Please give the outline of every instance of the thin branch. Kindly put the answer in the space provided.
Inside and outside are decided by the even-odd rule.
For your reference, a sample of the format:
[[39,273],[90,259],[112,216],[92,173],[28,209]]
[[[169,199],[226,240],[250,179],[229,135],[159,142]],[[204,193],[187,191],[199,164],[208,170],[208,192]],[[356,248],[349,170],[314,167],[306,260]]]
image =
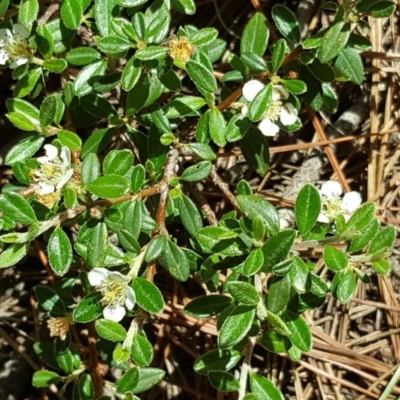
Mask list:
[[190,193],[193,197],[204,213],[208,221],[211,226],[217,226],[218,224],[218,220],[214,212],[207,201],[199,190],[196,184],[187,184],[188,190],[189,188]]
[[237,212],[242,213],[242,212],[236,199],[235,195],[230,191],[229,186],[228,184],[224,182],[217,172],[217,171],[214,165],[213,167],[210,175],[212,179],[214,184],[220,189],[224,196],[232,205]]
[[245,397],[246,393],[248,375],[250,371],[251,367],[251,360],[256,340],[253,336],[252,338],[250,338],[245,350],[244,360],[243,361],[241,369],[239,383],[240,381],[240,386],[238,396],[238,400],[242,400]]

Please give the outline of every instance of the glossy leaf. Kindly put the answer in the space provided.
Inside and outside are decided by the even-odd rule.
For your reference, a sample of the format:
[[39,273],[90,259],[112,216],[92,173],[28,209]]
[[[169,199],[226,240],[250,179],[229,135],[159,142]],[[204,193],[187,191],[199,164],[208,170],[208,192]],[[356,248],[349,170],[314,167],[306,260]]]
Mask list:
[[267,378],[260,375],[254,373],[250,373],[250,385],[252,393],[258,394],[263,400],[285,400],[282,394],[276,386]]
[[140,377],[140,375],[139,368],[135,367],[128,369],[128,370],[115,384],[117,391],[121,393],[130,392],[134,389],[135,389],[139,381]]
[[154,355],[153,346],[145,337],[138,334],[136,334],[133,339],[131,349],[131,354],[134,361],[139,367],[145,367],[151,364]]
[[292,248],[294,241],[296,237],[296,231],[289,229],[287,230],[283,230],[272,236],[263,244],[262,250],[264,257],[264,266],[267,270],[271,270],[273,266],[285,260],[289,254]]
[[266,50],[268,43],[269,35],[269,31],[266,18],[263,14],[257,12],[253,16],[249,21],[246,26],[241,37],[240,48],[240,53],[253,53],[259,56],[263,56]]
[[184,312],[187,314],[196,318],[207,318],[218,314],[226,308],[231,305],[233,301],[231,297],[226,296],[217,294],[211,294],[204,296],[198,297],[193,300],[184,307]]
[[212,165],[210,161],[202,161],[185,169],[182,174],[180,178],[181,179],[188,182],[194,182],[202,180],[206,178],[210,175],[212,169]]
[[120,324],[114,321],[106,319],[98,319],[95,323],[95,328],[98,335],[102,338],[112,342],[119,342],[125,340],[127,333],[124,327]]
[[336,291],[336,295],[339,301],[344,304],[348,303],[353,297],[355,293],[357,286],[357,282],[356,277],[353,271],[347,271],[340,276],[338,284]]
[[335,63],[335,67],[340,74],[348,80],[357,85],[359,85],[363,82],[364,78],[364,70],[362,60],[358,53],[352,48],[349,47],[342,50],[338,56]]
[[296,44],[300,43],[301,36],[299,24],[295,16],[292,11],[283,5],[277,3],[272,9],[272,17],[277,27],[281,34],[293,43]]
[[55,273],[61,276],[68,272],[71,265],[73,256],[71,243],[66,233],[58,226],[53,232],[50,237],[48,244],[48,254],[49,262],[51,267]]
[[345,47],[350,36],[350,28],[349,24],[344,22],[345,21],[340,21],[330,27],[327,32],[324,36],[321,42],[321,45],[319,49],[319,59],[321,63],[326,63],[337,57],[344,47]]
[[266,113],[270,105],[272,98],[273,88],[272,90],[272,85],[266,85],[256,96],[250,103],[249,108],[249,117],[251,121],[256,122],[260,121]]
[[116,198],[122,196],[128,192],[130,187],[130,183],[128,179],[122,176],[113,174],[109,174],[98,178],[92,182],[87,186],[87,189],[94,194],[100,197],[107,198]]
[[80,24],[83,15],[82,0],[63,0],[61,6],[61,16],[64,23],[67,28],[72,30],[78,28]]
[[133,284],[132,286],[135,292],[136,296],[136,300],[139,306],[145,310],[150,313],[161,313],[164,308],[164,302],[163,297],[159,289],[153,283],[146,279],[138,277],[133,279]]
[[126,149],[123,150],[111,150],[106,156],[103,163],[103,171],[104,175],[116,174],[117,175],[124,175],[129,169],[132,166],[134,158],[132,151]]
[[394,227],[386,227],[376,234],[372,240],[369,248],[368,251],[369,254],[372,254],[384,248],[390,249],[394,245],[396,238],[396,232]]
[[312,335],[309,327],[305,320],[296,314],[290,311],[286,311],[285,316],[285,321],[288,328],[290,332],[289,338],[293,343],[294,345],[304,352],[309,352],[312,348]]
[[223,371],[211,371],[208,373],[208,377],[213,387],[222,392],[231,392],[238,391],[240,387],[239,381],[231,374],[227,372]]
[[282,278],[280,277],[273,277],[269,283],[269,291],[267,299],[267,306],[269,311],[273,313],[278,313],[283,310],[284,310],[287,305],[289,301],[290,295],[290,281],[287,276]]
[[89,294],[82,299],[74,310],[73,313],[73,321],[81,323],[87,323],[92,321],[98,318],[102,314],[103,308],[101,304],[101,300],[102,296],[100,292],[95,291]]
[[193,202],[190,198],[183,194],[177,199],[177,203],[181,220],[184,226],[187,231],[192,237],[196,237],[199,230],[203,228],[202,217],[199,211]]
[[301,235],[305,235],[315,224],[320,213],[321,207],[321,199],[320,195],[318,191],[313,185],[307,184],[300,191],[296,199],[295,208],[295,212],[296,222],[299,229]]
[[227,125],[224,117],[222,113],[216,108],[210,112],[209,129],[210,135],[212,139],[218,146],[223,147],[226,145],[226,135]]
[[258,248],[258,249],[253,250],[249,255],[246,260],[243,267],[243,274],[248,277],[253,275],[257,273],[262,267],[264,264],[264,256],[262,250]]
[[232,296],[239,304],[248,305],[257,305],[260,299],[259,295],[252,284],[245,282],[236,281],[228,283],[228,291]]
[[336,248],[332,246],[326,246],[325,250],[324,251],[324,261],[328,268],[334,271],[338,271],[342,270],[346,268],[348,264],[348,260],[346,256],[343,252]]
[[31,224],[37,221],[37,219],[33,209],[29,203],[22,196],[17,193],[8,192],[3,195],[0,195],[0,210],[6,215],[12,219],[16,222],[23,224]]
[[238,362],[242,356],[240,352],[236,350],[232,350],[226,349],[227,350],[214,349],[204,354],[197,359],[194,364],[194,370],[198,373],[204,375],[211,371],[227,371],[233,368]]

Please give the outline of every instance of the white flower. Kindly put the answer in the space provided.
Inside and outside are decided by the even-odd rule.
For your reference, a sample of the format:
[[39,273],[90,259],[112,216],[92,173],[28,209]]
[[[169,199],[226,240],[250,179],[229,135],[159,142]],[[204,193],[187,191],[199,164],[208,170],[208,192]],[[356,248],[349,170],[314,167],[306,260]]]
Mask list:
[[29,52],[28,43],[29,32],[23,25],[19,24],[15,24],[12,29],[0,29],[0,65],[4,65],[11,60],[9,67],[13,69],[28,62],[32,54]]
[[54,146],[50,144],[46,144],[44,148],[46,152],[45,156],[38,157],[37,161],[42,165],[32,173],[32,177],[38,188],[37,193],[39,195],[45,195],[60,191],[71,178],[72,178],[74,170],[71,166],[71,157],[70,150],[65,146],[61,147],[60,156],[58,154],[58,149]]
[[329,223],[335,220],[338,214],[342,214],[347,221],[362,203],[362,199],[359,193],[354,191],[346,193],[342,198],[343,191],[341,185],[335,181],[327,181],[322,186],[319,192],[320,192],[322,201],[322,209],[318,217],[318,221],[322,223]]
[[[298,113],[296,108],[290,103],[283,103],[282,100],[288,99],[289,93],[283,85],[274,85],[273,90],[271,103],[266,113],[261,121],[259,122],[258,127],[264,136],[274,136],[278,133],[280,129],[276,122],[278,120],[285,126],[290,126],[296,122]],[[242,94],[247,101],[251,102],[265,86],[262,82],[255,79],[247,82],[243,87]],[[248,112],[248,106],[244,105],[241,111],[243,115],[247,116]]]
[[126,311],[125,309],[132,310],[136,302],[135,294],[133,290],[129,285],[130,279],[124,275],[118,272],[110,271],[104,268],[95,268],[89,272],[88,277],[89,283],[102,293],[103,297],[101,301],[104,306],[103,314],[104,318],[117,322],[121,321],[125,315]]

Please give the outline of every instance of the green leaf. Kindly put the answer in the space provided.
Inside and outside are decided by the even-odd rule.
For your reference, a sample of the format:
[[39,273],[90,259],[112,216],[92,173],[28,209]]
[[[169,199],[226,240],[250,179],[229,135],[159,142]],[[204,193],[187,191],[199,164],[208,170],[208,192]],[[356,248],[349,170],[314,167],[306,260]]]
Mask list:
[[23,25],[28,28],[30,28],[35,21],[37,20],[37,16],[39,11],[39,4],[38,0],[21,0],[19,7],[19,22]]
[[288,351],[292,344],[286,336],[282,335],[275,331],[269,331],[258,338],[259,343],[268,350],[275,353],[284,353]]
[[123,224],[124,229],[131,233],[135,238],[138,238],[140,233],[142,220],[143,216],[143,212],[141,207],[141,203],[138,201],[131,201],[128,206],[125,210]]
[[221,348],[229,347],[234,345],[238,343],[246,336],[250,329],[252,325],[254,319],[255,313],[255,308],[252,306],[243,305],[239,305],[232,310],[222,325],[218,338],[218,346]]
[[104,60],[98,60],[87,66],[82,69],[74,82],[74,91],[77,96],[84,96],[88,94],[93,90],[92,85],[96,79],[97,79],[105,73],[107,66],[107,62]]
[[241,61],[242,59],[244,65],[253,71],[262,72],[267,70],[268,66],[266,62],[263,58],[253,53],[242,53],[241,56]]
[[65,304],[62,299],[56,291],[49,287],[39,285],[35,287],[35,294],[37,299],[39,303],[46,311],[63,316],[67,313]]
[[209,145],[202,143],[189,143],[187,147],[198,157],[204,160],[211,161],[215,160],[216,156],[213,150]]
[[201,52],[196,52],[189,61],[186,65],[187,71],[189,76],[196,85],[201,93],[214,93],[217,88],[217,83],[213,73],[213,68],[211,62],[206,54]]
[[342,21],[336,23],[329,28],[327,32],[324,36],[321,42],[321,46],[319,48],[319,59],[321,63],[326,63],[337,57],[346,45],[350,36],[350,25]]
[[227,371],[233,368],[238,362],[242,356],[240,352],[236,350],[227,350],[214,349],[204,354],[197,359],[194,364],[194,370],[199,374],[205,375],[212,371]]
[[269,290],[267,300],[267,306],[269,311],[273,313],[278,313],[283,310],[284,310],[288,303],[290,298],[290,281],[287,276],[282,278],[280,277],[274,276],[269,283]]
[[134,389],[135,389],[139,381],[140,377],[140,372],[139,368],[135,367],[128,369],[128,370],[115,384],[116,390],[120,393],[130,392]]
[[243,269],[243,274],[248,277],[251,276],[255,274],[261,269],[264,264],[264,256],[262,251],[259,247],[258,249],[253,250],[248,256],[244,264]]
[[249,119],[240,113],[238,113],[232,117],[229,121],[227,128],[226,139],[227,137],[228,142],[235,142],[242,139],[246,134],[249,128],[250,124]]
[[40,68],[34,68],[22,77],[17,83],[14,89],[14,96],[18,98],[20,98],[24,97],[30,93],[31,92],[38,81],[42,74],[42,69]]
[[104,339],[114,342],[118,342],[122,341],[126,339],[127,333],[124,327],[120,324],[111,320],[105,319],[99,319],[95,321],[95,328],[98,335]]
[[252,393],[259,395],[260,399],[267,400],[285,400],[282,394],[276,386],[267,378],[260,375],[254,373],[250,373],[250,385]]
[[213,42],[218,36],[218,31],[214,28],[208,27],[199,30],[193,33],[190,37],[190,42],[192,45],[197,47],[207,45]]
[[202,217],[199,211],[193,202],[190,198],[183,194],[177,199],[178,210],[181,220],[185,228],[190,235],[195,238],[199,230],[203,228]]
[[56,133],[58,138],[62,144],[62,145],[67,146],[70,150],[75,151],[79,150],[82,146],[82,142],[80,138],[76,133],[66,130],[60,130]]
[[21,130],[26,131],[31,131],[38,130],[39,128],[35,126],[31,119],[27,117],[23,114],[21,114],[17,112],[11,112],[7,114],[7,117],[14,126]]
[[288,80],[281,80],[282,85],[290,92],[294,94],[301,94],[306,92],[307,91],[307,87],[305,83],[303,81],[295,79],[292,79]]
[[359,85],[363,82],[364,76],[364,69],[363,64],[361,58],[357,52],[353,48],[347,47],[341,51],[335,63],[335,67],[340,74],[348,80],[357,85]]
[[279,218],[275,208],[266,200],[260,197],[252,195],[238,195],[237,198],[238,203],[243,212],[252,220],[258,216],[262,218],[265,224],[267,232],[273,234],[279,232]]
[[192,166],[191,166],[184,170],[180,178],[181,179],[188,182],[196,182],[202,180],[206,178],[210,175],[212,169],[212,165],[210,161],[202,161]]
[[293,12],[283,5],[279,4],[275,4],[272,9],[272,17],[277,27],[281,34],[289,40],[296,45],[300,43],[301,37],[300,29],[299,24]]
[[45,97],[45,98],[40,109],[40,126],[45,127],[51,124],[54,120],[56,114],[58,101],[57,100],[57,95],[52,95]]
[[224,147],[226,144],[226,132],[227,128],[225,119],[223,115],[219,109],[215,108],[210,112],[209,129],[210,135],[213,141],[220,147]]
[[82,183],[86,186],[88,185],[99,177],[100,173],[100,162],[98,156],[94,153],[89,153],[84,159],[82,164],[81,173]]
[[16,222],[23,224],[31,224],[37,221],[37,219],[33,209],[29,203],[20,195],[18,193],[8,192],[3,195],[0,195],[0,208],[5,214]]
[[127,149],[122,150],[111,150],[106,156],[103,163],[103,171],[104,175],[116,174],[117,175],[125,175],[125,174],[133,164],[134,158],[132,151]]
[[[243,140],[240,141],[240,147],[242,151],[244,157],[249,166],[255,170],[259,175],[264,176],[268,172],[270,159],[268,143],[266,138],[259,130],[254,127],[250,125],[248,129],[248,132]],[[251,137],[251,140],[247,139]]]
[[119,14],[119,8],[116,0],[96,0],[94,4],[94,15],[96,23],[96,26],[102,37],[112,34],[111,25],[111,19]]
[[390,273],[391,269],[391,265],[390,264],[387,260],[383,259],[379,260],[372,263],[372,267],[374,271],[378,274],[382,275],[386,275]]
[[88,265],[92,267],[98,267],[103,266],[106,257],[106,253],[108,245],[108,235],[107,228],[104,222],[100,222],[96,221],[94,226],[91,231],[91,234],[88,246],[87,259]]
[[94,194],[100,197],[107,198],[116,198],[122,196],[128,192],[130,187],[130,181],[123,176],[113,174],[109,174],[98,178],[87,186],[87,189]]
[[135,86],[138,81],[142,71],[142,62],[135,57],[131,57],[127,64],[125,66],[121,79],[121,85],[122,89],[126,91],[130,91]]
[[53,59],[51,60],[46,60],[43,64],[43,68],[53,73],[60,74],[66,69],[68,65],[65,59]]
[[231,392],[238,391],[240,387],[239,381],[231,374],[227,372],[221,371],[211,371],[208,373],[208,377],[213,387],[220,391],[225,392]]
[[325,250],[324,251],[324,261],[328,268],[334,271],[338,271],[342,270],[346,268],[348,264],[348,260],[346,256],[343,252],[336,248],[332,246],[326,246]]
[[263,56],[266,50],[268,43],[269,35],[269,31],[266,18],[263,14],[257,12],[253,16],[249,21],[246,26],[241,37],[240,48],[240,53],[253,53],[259,56]]
[[11,245],[8,249],[3,251],[0,255],[0,269],[5,268],[11,267],[18,263],[26,254],[28,250],[30,243],[16,243]]
[[293,344],[297,347],[304,352],[309,352],[312,348],[312,335],[309,327],[307,323],[298,315],[290,311],[286,311],[285,316],[285,321],[288,328],[290,332],[289,337]]
[[163,379],[165,375],[165,371],[157,368],[140,368],[139,373],[139,381],[138,383],[133,391],[135,394],[143,392],[149,389],[158,383]]
[[43,24],[38,26],[35,33],[35,37],[38,48],[45,58],[47,59],[51,58],[52,55],[54,50],[54,41],[50,31],[45,24]]
[[37,371],[33,374],[32,383],[34,387],[40,388],[47,387],[55,383],[60,382],[61,378],[57,373],[50,371],[43,370],[41,371]]
[[77,29],[80,25],[83,15],[82,0],[62,0],[61,11],[61,17],[64,23],[67,28],[72,30]]
[[164,308],[164,304],[163,297],[159,289],[151,282],[146,279],[137,277],[133,281],[133,288],[135,292],[136,296],[136,300],[140,307],[150,313],[161,313]]
[[153,346],[145,337],[138,334],[136,334],[133,338],[131,349],[131,354],[134,362],[140,367],[145,367],[151,364],[154,355]]
[[148,264],[149,263],[153,261],[159,257],[164,250],[167,244],[167,239],[162,235],[158,235],[151,241],[147,249],[145,256],[145,260]]
[[84,159],[88,154],[93,153],[100,153],[109,143],[114,133],[114,129],[100,129],[91,134],[92,135],[88,138],[83,146],[81,156]]
[[46,26],[50,32],[53,39],[54,45],[54,54],[60,54],[68,51],[72,44],[75,38],[76,34],[75,30],[70,30],[66,28],[61,18],[56,18],[46,24]]
[[308,268],[306,263],[299,257],[295,256],[293,259],[293,268],[289,271],[289,276],[292,287],[299,293],[305,293],[310,289],[311,285],[311,276]]
[[316,78],[320,81],[322,82],[329,83],[333,82],[335,79],[335,74],[332,68],[327,64],[322,64],[318,59],[314,59],[312,63],[307,65],[307,67],[312,74]]
[[278,71],[282,64],[286,51],[286,43],[284,39],[278,39],[273,48],[272,55],[272,61],[271,59],[273,72],[275,73]]
[[78,47],[70,50],[66,55],[66,59],[68,63],[77,66],[84,66],[100,59],[102,55],[98,51],[91,47]]
[[8,0],[0,0],[0,17],[3,17],[7,10],[9,6],[10,1]]
[[302,236],[309,232],[316,222],[320,213],[321,207],[321,199],[320,195],[318,191],[314,186],[310,184],[306,184],[300,191],[296,199],[295,208],[295,216],[297,225]]
[[82,299],[74,310],[73,313],[73,321],[80,323],[87,323],[92,321],[96,319],[101,315],[102,315],[103,307],[101,304],[102,294],[96,291],[89,294]]
[[376,212],[376,203],[367,203],[360,207],[350,218],[345,227],[345,232],[360,231],[366,227],[371,221],[374,217]]
[[171,0],[171,6],[178,11],[185,14],[190,15],[194,14],[196,10],[196,6],[194,0]]
[[68,272],[71,265],[73,256],[72,251],[72,247],[69,239],[66,233],[58,226],[52,233],[49,240],[47,250],[48,248],[48,252],[49,262],[51,267],[55,273],[61,276]]
[[133,167],[131,177],[131,190],[134,194],[135,193],[140,190],[144,183],[145,182],[146,172],[143,166],[141,165],[137,165]]
[[83,400],[90,400],[94,398],[94,386],[92,381],[92,377],[88,374],[84,373],[80,375],[78,385],[78,389],[80,398],[78,399]]
[[156,60],[165,58],[167,53],[170,50],[166,47],[160,46],[149,46],[139,50],[135,53],[135,57],[140,60]]
[[137,254],[140,252],[140,245],[135,236],[130,232],[124,229],[119,229],[117,233],[118,240],[121,246],[127,251],[132,253]]
[[249,108],[249,119],[254,122],[257,122],[261,120],[268,110],[272,100],[272,96],[273,92],[272,85],[266,85],[256,96],[250,103]]
[[234,281],[228,283],[228,291],[232,296],[239,304],[248,305],[257,305],[260,300],[260,298],[254,286],[246,282]]
[[205,100],[203,98],[194,96],[183,96],[179,97],[176,97],[162,108],[167,118],[177,118],[181,116],[191,115],[193,114],[197,115],[197,111],[206,104]]
[[287,327],[284,321],[277,315],[267,310],[267,318],[268,322],[279,334],[287,336],[291,333],[290,332]]
[[109,101],[108,101],[101,96],[96,94],[91,93],[87,95],[80,98],[80,103],[82,107],[86,112],[95,117],[103,119],[104,118],[110,118],[116,115],[116,111]]
[[185,305],[184,310],[185,313],[196,318],[207,318],[218,314],[233,303],[232,298],[223,295],[215,294],[209,294],[211,295],[201,296],[196,298],[189,303]]
[[[394,227],[387,227],[383,229],[378,233],[376,235],[373,239],[368,250],[368,254],[372,254],[380,250],[385,248],[390,249],[394,245],[396,238],[396,232]],[[1,203],[0,206],[1,208]]]
[[186,281],[189,277],[190,271],[190,267],[189,262],[185,253],[176,243],[169,240],[166,246],[162,255],[159,259],[160,263],[164,267],[170,272],[171,276],[182,282]]
[[346,272],[339,275],[339,281],[337,285],[336,291],[336,295],[339,301],[344,304],[348,303],[353,297],[355,293],[357,286],[357,281],[354,272],[350,270]]

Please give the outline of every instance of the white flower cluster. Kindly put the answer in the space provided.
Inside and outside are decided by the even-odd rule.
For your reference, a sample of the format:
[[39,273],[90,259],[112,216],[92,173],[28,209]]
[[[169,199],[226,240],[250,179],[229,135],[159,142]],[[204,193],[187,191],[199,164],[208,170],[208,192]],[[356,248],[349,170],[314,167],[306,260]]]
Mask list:
[[118,272],[110,271],[105,268],[93,268],[89,273],[88,278],[90,284],[100,291],[103,297],[101,303],[105,306],[103,313],[104,318],[117,322],[121,321],[125,315],[126,311],[125,309],[132,310],[136,302],[135,292],[129,285],[130,279],[126,276]]
[[47,143],[44,147],[46,152],[46,156],[38,157],[37,161],[41,164],[40,167],[32,172],[32,178],[36,185],[38,195],[43,196],[60,191],[71,178],[72,178],[74,170],[71,166],[71,153],[67,146],[62,146],[59,157],[57,147]]
[[[288,99],[289,93],[284,86],[278,84],[273,86],[272,101],[262,120],[259,122],[258,127],[264,136],[274,136],[278,133],[280,128],[276,123],[279,120],[283,126],[290,126],[296,122],[298,115],[297,109],[289,102],[284,103],[283,100]],[[244,85],[242,93],[244,97],[247,101],[251,102],[265,86],[262,82],[255,79],[249,81]],[[242,114],[247,116],[248,112],[248,106],[246,105],[242,107]]]
[[318,217],[318,221],[322,223],[329,223],[335,220],[338,214],[342,214],[347,222],[348,220],[361,204],[362,200],[361,195],[355,191],[345,193],[342,198],[343,191],[341,185],[335,181],[327,181],[321,187],[320,191],[322,202],[322,210]]
[[0,29],[0,65],[4,65],[11,60],[10,68],[13,69],[28,62],[32,54],[29,52],[28,43],[29,32],[23,25],[19,24],[15,24],[12,29]]

